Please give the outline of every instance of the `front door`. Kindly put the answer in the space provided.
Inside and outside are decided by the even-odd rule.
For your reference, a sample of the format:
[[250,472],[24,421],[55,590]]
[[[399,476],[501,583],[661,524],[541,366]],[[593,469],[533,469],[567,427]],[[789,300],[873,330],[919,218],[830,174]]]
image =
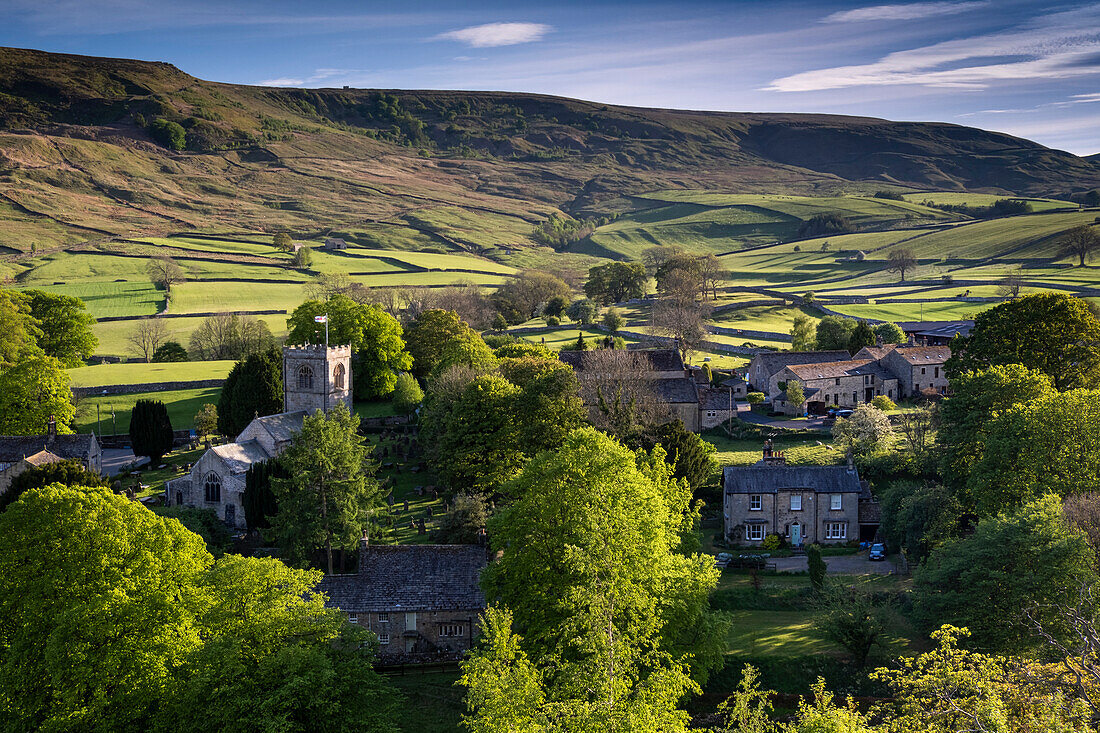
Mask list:
[[790,533],[792,546],[797,547],[801,545],[802,541],[801,530],[801,526],[797,523],[791,525]]
[[225,523],[231,527],[235,527],[235,505],[230,503],[225,506]]
[[865,389],[865,402],[871,402],[874,398],[874,387],[869,387]]

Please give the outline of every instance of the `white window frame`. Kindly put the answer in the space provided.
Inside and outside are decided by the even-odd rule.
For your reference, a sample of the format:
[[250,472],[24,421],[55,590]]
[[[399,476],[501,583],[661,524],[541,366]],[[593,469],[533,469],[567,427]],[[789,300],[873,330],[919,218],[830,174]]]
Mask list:
[[843,510],[843,501],[842,494],[830,494],[830,510]]
[[746,527],[746,539],[750,541],[762,541],[765,537],[766,533],[764,524],[748,524]]
[[826,522],[825,527],[825,536],[826,540],[843,540],[847,539],[846,535],[847,523],[841,522]]
[[377,613],[377,621],[380,623],[389,623],[389,612]]
[[792,494],[790,497],[790,511],[802,511],[802,498],[803,498],[801,494]]
[[464,636],[464,624],[442,624],[440,628],[440,637],[460,637]]
[[358,625],[359,621],[358,620],[358,614],[352,613],[348,616],[349,623]]
[[390,637],[388,633],[383,632],[378,634],[379,645],[388,645],[390,642]]
[[751,511],[762,511],[762,495],[756,494],[750,494],[749,509]]

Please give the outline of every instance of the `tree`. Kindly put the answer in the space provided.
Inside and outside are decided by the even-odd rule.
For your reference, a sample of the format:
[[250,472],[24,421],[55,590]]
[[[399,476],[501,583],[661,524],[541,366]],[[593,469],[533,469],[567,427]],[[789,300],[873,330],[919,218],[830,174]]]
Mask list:
[[301,246],[294,254],[292,260],[293,267],[300,270],[307,270],[311,268],[313,263],[313,257],[311,248],[307,246]]
[[[697,688],[687,673],[691,661],[679,631],[708,619],[708,597],[717,582],[717,572],[705,556],[678,554],[683,531],[695,523],[688,486],[671,478],[664,460],[644,461],[617,442],[588,427],[572,432],[557,452],[540,453],[506,489],[517,501],[489,520],[493,548],[509,548],[482,576],[487,596],[495,597],[514,614],[513,625],[523,636],[517,645],[532,667],[512,663],[497,669],[506,679],[531,668],[545,671],[537,686],[554,705],[564,730],[628,730],[627,720],[645,720],[649,730],[683,730],[688,718],[675,705],[683,694]],[[482,697],[496,686],[476,687]]]
[[175,341],[168,341],[159,345],[153,353],[151,361],[155,363],[174,362],[186,362],[189,358],[186,349],[179,343]]
[[858,453],[867,453],[872,451],[885,441],[892,432],[892,428],[889,419],[883,411],[867,403],[858,405],[849,419],[837,418],[832,429],[833,436],[846,444]]
[[314,549],[323,546],[330,576],[334,571],[333,549],[355,549],[372,512],[380,505],[381,489],[374,477],[376,466],[369,458],[369,451],[357,434],[358,420],[341,401],[327,415],[319,412],[305,418],[302,429],[282,455],[281,461],[290,478],[272,478],[272,485],[279,507],[278,512],[271,520],[273,534],[284,556],[297,565],[305,565]]
[[684,250],[679,245],[658,245],[643,250],[641,254],[642,261],[651,276],[655,276],[657,271],[670,259],[684,254]]
[[614,349],[600,349],[585,357],[585,371],[591,374],[582,384],[582,396],[585,404],[597,406],[597,410],[590,414],[590,420],[599,429],[612,435],[629,445],[642,445],[654,438],[653,428],[671,421],[674,417],[667,403],[658,398],[651,381],[645,375],[651,368],[647,355],[642,352]]
[[613,262],[590,268],[589,277],[584,286],[584,292],[587,297],[604,305],[609,305],[630,299],[644,297],[648,278],[644,264],[633,262]]
[[149,260],[146,267],[147,274],[154,285],[163,289],[166,293],[170,294],[171,286],[185,280],[184,270],[170,256],[164,255]]
[[40,435],[45,433],[49,419],[55,418],[58,433],[71,433],[69,426],[75,416],[69,377],[62,369],[56,357],[38,356],[29,358],[0,372],[0,435]]
[[279,459],[275,458],[251,464],[245,474],[245,488],[241,499],[247,526],[252,531],[271,528],[271,519],[278,514],[279,504],[272,483],[273,479],[289,479],[290,475]]
[[489,368],[496,360],[480,335],[452,311],[434,309],[424,311],[409,323],[404,335],[407,349],[412,359],[412,373],[423,379],[454,364],[463,364],[477,368]]
[[1094,253],[1100,249],[1100,236],[1093,227],[1087,224],[1083,224],[1069,230],[1062,238],[1060,256],[1078,258],[1080,266],[1084,267],[1087,259],[1091,259]]
[[812,587],[815,592],[819,592],[823,591],[827,570],[827,565],[823,559],[820,546],[816,544],[811,544],[807,550],[808,570],[810,582]]
[[42,350],[38,343],[42,333],[30,311],[28,301],[15,291],[0,289],[0,371],[33,357],[42,355]]
[[283,361],[280,350],[273,348],[264,352],[253,354],[235,364],[223,385],[217,408],[217,432],[223,435],[236,436],[257,416],[276,414],[282,411],[284,406]]
[[785,395],[786,402],[797,410],[801,409],[803,402],[805,402],[805,394],[801,383],[796,380],[788,380],[785,391]]
[[856,328],[857,320],[835,316],[825,316],[818,321],[816,329],[816,349],[821,350],[835,350],[848,349],[852,335]]
[[698,268],[704,299],[708,291],[714,301],[718,299],[717,287],[729,275],[716,255],[709,254],[699,258]]
[[704,283],[703,267],[702,260],[696,256],[684,253],[669,257],[656,272],[657,291],[665,297],[681,300],[690,301],[706,296],[706,287]]
[[687,361],[688,355],[702,344],[706,336],[705,322],[709,312],[709,307],[690,301],[672,298],[658,301],[653,305],[651,319],[653,328],[659,333],[666,335],[674,340],[683,360]]
[[132,352],[144,358],[146,362],[151,362],[156,351],[168,336],[168,330],[163,320],[155,317],[146,317],[139,320],[128,338]]
[[717,707],[717,715],[721,722],[719,727],[713,733],[776,733],[777,727],[772,719],[773,709],[770,701],[775,693],[770,690],[762,690],[759,686],[760,673],[750,665],[745,665],[742,669],[741,679],[736,690]]
[[15,501],[25,492],[31,489],[45,487],[55,483],[66,486],[102,487],[107,485],[108,481],[98,474],[88,470],[79,459],[68,459],[29,468],[13,478],[7,490],[0,495],[0,511]]
[[566,315],[572,320],[582,325],[590,325],[595,322],[598,312],[598,307],[596,303],[588,298],[575,300],[566,310]]
[[[1009,409],[1017,404],[1035,401],[1056,393],[1049,376],[1017,364],[990,367],[979,371],[967,371],[952,377],[952,394],[942,402],[938,410],[939,424],[937,443],[940,448],[942,473],[948,485],[962,496],[972,470],[984,454],[989,425],[995,414]],[[972,499],[965,502],[972,505]]]
[[153,138],[166,147],[175,151],[180,151],[184,149],[186,144],[186,132],[180,124],[163,118],[156,118],[149,124],[148,131]]
[[499,287],[490,299],[511,325],[521,323],[537,316],[545,304],[556,297],[568,298],[571,291],[568,285],[559,277],[549,273],[530,270],[521,272]]
[[416,379],[413,375],[407,372],[403,372],[397,376],[397,382],[393,394],[393,405],[396,412],[403,414],[412,414],[424,400],[424,393]]
[[860,320],[852,332],[847,347],[849,351],[853,356],[865,347],[873,346],[876,344],[875,333],[866,321]]
[[31,317],[35,319],[41,334],[37,340],[39,347],[48,355],[56,358],[67,368],[83,366],[85,361],[95,350],[99,340],[92,333],[91,326],[97,322],[87,311],[84,301],[74,297],[29,289],[22,294],[27,300]]
[[543,315],[547,317],[560,318],[564,313],[568,305],[568,300],[563,296],[553,296],[543,307]]
[[924,561],[934,548],[957,532],[962,509],[958,500],[950,490],[938,485],[923,485],[900,480],[890,485],[882,499],[882,525],[888,544],[905,551],[908,562],[917,565]]
[[604,314],[603,325],[613,334],[617,333],[625,324],[625,320],[620,312],[617,309],[611,308]]
[[876,599],[872,593],[858,586],[831,586],[819,596],[816,604],[821,614],[813,623],[822,636],[845,648],[857,669],[864,669],[872,651],[877,647],[884,647],[890,611],[889,604]]
[[102,489],[49,487],[30,490],[0,517],[0,649],[0,693],[7,727],[13,730],[78,730],[93,733],[237,730],[252,733],[275,730],[332,730],[393,731],[393,692],[371,668],[371,635],[346,623],[340,612],[324,608],[323,596],[313,591],[322,574],[292,570],[276,560],[227,555],[214,560],[200,538],[174,519],[159,517],[141,505]]
[[484,495],[473,493],[459,492],[454,497],[450,505],[440,521],[439,527],[435,534],[435,540],[444,544],[476,544],[482,539],[489,517],[489,507]]
[[174,436],[171,422],[166,408],[162,401],[139,399],[132,408],[129,430],[129,434],[135,456],[149,456],[151,468],[157,467],[164,455],[171,451],[174,441]]
[[945,365],[948,376],[953,380],[961,373],[994,365],[1019,364],[1042,372],[1051,377],[1058,390],[1092,386],[1100,370],[1100,322],[1083,300],[1063,294],[1037,293],[1020,297],[977,314],[971,334],[952,342],[952,356]]
[[1037,605],[1039,619],[1051,621],[1052,606],[1071,601],[1081,584],[1095,579],[1094,554],[1081,533],[1065,523],[1059,499],[1048,495],[1008,513],[982,519],[973,534],[965,538],[950,540],[935,548],[916,574],[915,606],[917,618],[928,626],[946,623],[968,627],[981,648],[997,651],[1017,651],[1033,646],[1035,641],[1024,613]]
[[[853,232],[855,228],[848,219],[837,213],[829,212],[815,215],[801,223],[797,231],[797,238],[809,238]],[[827,249],[827,243],[823,243],[823,249]]]
[[218,428],[218,414],[217,405],[210,403],[205,403],[195,415],[193,421],[193,425],[197,435],[202,438],[216,433]]
[[790,333],[792,338],[792,351],[808,351],[814,349],[816,340],[816,325],[813,319],[803,314],[799,314],[794,317],[792,328]]
[[273,236],[273,246],[277,249],[284,252],[290,252],[293,248],[293,241],[289,234],[280,231]]
[[189,346],[190,355],[196,360],[238,360],[274,347],[275,341],[266,323],[256,317],[231,313],[218,313],[204,319],[191,336]]
[[998,294],[1005,298],[1010,299],[1018,297],[1024,284],[1024,280],[1019,267],[1007,274],[999,281],[998,288]]
[[1015,406],[995,415],[988,424],[983,455],[971,472],[968,488],[979,513],[986,516],[1033,500],[1050,493],[1061,497],[1093,491],[1100,483],[1100,390],[1074,390],[1055,394]]
[[[897,416],[899,429],[906,447],[916,460],[919,466],[923,468],[931,450],[935,443],[934,418],[939,414],[929,407],[923,406],[915,409],[902,411]],[[891,402],[895,410],[897,405]],[[883,408],[877,404],[876,407]]]
[[918,261],[910,249],[906,248],[898,248],[893,250],[888,254],[887,261],[887,271],[900,273],[901,282],[905,282],[905,276],[906,272],[914,269],[918,266]]
[[903,330],[897,324],[889,322],[885,322],[874,326],[874,335],[876,340],[881,339],[882,343],[887,344],[902,344],[906,342],[907,338]]
[[563,350],[578,351],[587,351],[589,347],[588,343],[584,337],[583,332],[578,331],[577,339],[571,346],[563,347]]
[[693,491],[697,490],[709,481],[718,469],[715,446],[686,429],[682,421],[678,419],[657,427],[652,433],[652,437],[641,441],[641,445],[650,451],[658,443],[666,453],[666,460],[673,469],[673,478],[686,480]]
[[356,399],[377,399],[390,394],[395,386],[398,372],[410,370],[413,360],[405,348],[402,329],[397,320],[376,305],[358,303],[343,295],[336,295],[325,302],[310,300],[297,307],[287,321],[289,331],[286,342],[296,344],[319,343],[324,337],[324,326],[316,322],[316,317],[327,315],[331,344],[350,344],[353,351],[352,367],[354,391]]

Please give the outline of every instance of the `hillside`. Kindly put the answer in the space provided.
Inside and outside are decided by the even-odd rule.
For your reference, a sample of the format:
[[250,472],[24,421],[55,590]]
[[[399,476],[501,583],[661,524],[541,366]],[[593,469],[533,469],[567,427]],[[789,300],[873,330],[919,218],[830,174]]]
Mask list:
[[[1063,196],[1087,191],[1100,183],[1099,164],[1002,134],[953,125],[818,115],[747,114],[628,108],[531,94],[483,92],[276,89],[214,83],[196,79],[167,64],[0,48],[0,244],[11,252],[119,235],[153,235],[188,231],[292,231],[304,237],[336,232],[367,246],[394,249],[440,248],[495,254],[495,250],[533,247],[531,227],[557,210],[580,216],[637,211],[639,193],[682,188],[742,192],[817,195],[871,192],[884,184],[911,190],[949,190],[1037,196]],[[182,125],[181,151],[151,137],[150,125],[160,118]]]

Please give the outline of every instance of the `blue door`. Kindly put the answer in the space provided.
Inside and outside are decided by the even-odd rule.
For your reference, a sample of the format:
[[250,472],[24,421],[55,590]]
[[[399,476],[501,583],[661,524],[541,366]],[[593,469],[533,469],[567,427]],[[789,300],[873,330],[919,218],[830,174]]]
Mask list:
[[801,526],[797,523],[791,525],[790,534],[792,546],[799,547],[802,543]]

